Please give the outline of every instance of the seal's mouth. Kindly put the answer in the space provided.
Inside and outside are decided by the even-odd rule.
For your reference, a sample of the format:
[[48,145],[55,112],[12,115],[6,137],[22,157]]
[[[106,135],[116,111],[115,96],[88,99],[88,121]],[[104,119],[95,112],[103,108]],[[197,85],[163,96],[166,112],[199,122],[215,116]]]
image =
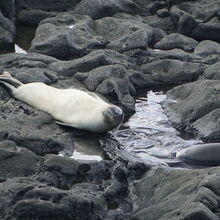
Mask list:
[[111,106],[110,106],[104,111],[103,112],[104,119],[106,123],[111,124],[115,124],[116,127],[122,120],[124,116],[123,111],[118,107],[113,105]]

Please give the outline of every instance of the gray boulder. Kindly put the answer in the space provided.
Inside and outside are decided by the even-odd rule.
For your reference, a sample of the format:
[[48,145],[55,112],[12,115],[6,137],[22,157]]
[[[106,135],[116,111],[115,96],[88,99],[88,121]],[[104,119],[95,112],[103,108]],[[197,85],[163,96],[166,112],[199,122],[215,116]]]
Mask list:
[[128,68],[136,69],[137,68],[130,57],[117,52],[113,50],[105,49],[100,49],[102,50],[97,50],[88,54],[88,55],[84,56],[81,58],[76,59],[69,61],[61,61],[52,63],[49,67],[51,70],[55,71],[64,76],[68,76],[69,77],[73,76],[76,72],[88,72],[98,67],[103,66],[116,64],[120,64]]
[[20,0],[16,2],[16,8],[17,12],[19,12],[24,9],[34,9],[38,10],[47,11],[62,12],[71,10],[81,1],[79,0],[62,0],[64,1],[56,0],[52,1],[50,0],[46,0],[42,2],[41,0],[35,0],[37,1],[29,0]]
[[203,74],[203,77],[207,79],[209,79],[220,80],[220,62],[215,63],[214,65],[212,65],[206,69],[205,70]]
[[[220,107],[220,99],[219,95],[220,89],[220,81],[216,80],[200,80],[198,81],[178,86],[171,90],[167,94],[167,100],[163,104],[164,109],[166,114],[174,125],[178,128],[186,128],[199,119],[216,109]],[[204,129],[209,129],[208,125]]]
[[21,177],[25,177],[33,175],[37,170],[37,165],[39,161],[39,157],[37,156],[32,152],[22,147],[17,146],[14,142],[10,141],[2,141],[4,142],[0,142],[0,165],[1,163],[0,170],[0,178],[1,180],[9,178]]
[[56,59],[48,56],[37,54],[17,54],[9,53],[11,54],[8,54],[0,55],[0,70],[1,72],[5,70],[6,71],[10,72],[13,76],[19,80],[24,83],[35,82],[42,82],[48,84],[55,83],[58,79],[57,73],[48,69],[49,64],[50,64],[57,61]]
[[116,104],[118,104],[122,107],[126,114],[130,114],[134,113],[134,100],[131,95],[133,88],[132,84],[130,82],[124,66],[117,64],[113,65],[104,66],[96,68],[89,72],[80,72],[75,74],[74,77],[83,83],[88,90],[102,94],[105,97],[110,101]]
[[0,5],[0,10],[4,16],[10,19],[14,19],[13,18],[15,14],[15,1],[13,0],[1,0]]
[[201,41],[202,40],[209,40],[218,41],[220,40],[219,36],[220,30],[219,22],[218,24],[212,22],[200,23],[191,16],[187,14],[185,14],[179,19],[178,28],[179,32],[190,37]]
[[107,0],[103,1],[99,0],[83,0],[74,8],[73,12],[77,14],[88,15],[94,19],[97,19],[108,16],[111,16],[117,13],[124,12],[122,13],[134,14],[138,14],[142,13],[142,15],[145,11],[142,7],[131,0]]
[[141,69],[145,75],[146,73],[155,83],[156,84],[165,84],[163,85],[171,84],[175,85],[177,84],[181,84],[186,82],[190,82],[196,80],[201,73],[202,75],[202,73],[206,66],[200,63],[184,62],[177,60],[168,59],[164,59],[164,60],[157,61],[150,63],[142,65]]
[[9,19],[3,16],[2,12],[0,10],[0,51],[4,50],[8,50],[14,48],[15,28],[15,26],[13,22]]
[[54,17],[58,15],[58,12],[45,11],[41,10],[34,9],[31,9],[27,10],[21,10],[18,15],[17,20],[16,20],[20,25],[34,27],[39,25],[40,21],[50,17]]
[[193,39],[177,33],[175,33],[173,34],[167,35],[154,45],[155,50],[156,49],[167,50],[178,48],[188,52],[193,52],[194,50],[198,44],[198,42],[197,41]]
[[198,19],[204,22],[208,21],[209,20],[213,17],[215,17],[220,8],[219,4],[220,2],[219,0],[214,1],[202,0],[200,1],[179,1],[179,4],[177,4],[177,7],[182,10],[186,13],[190,14],[192,16],[196,19]]
[[44,54],[60,58],[79,57],[88,53],[93,49],[97,49],[102,48],[108,43],[103,37],[97,35],[93,30],[93,22],[91,18],[87,16],[83,15],[78,15],[70,13],[64,13],[66,14],[59,15],[55,17],[46,19],[41,22],[38,27],[36,33],[35,37],[32,42],[31,49],[30,47],[29,52],[35,52]]
[[146,48],[150,45],[154,44],[167,34],[160,29],[153,28],[141,21],[134,18],[132,19],[122,19],[110,17],[105,17],[94,22],[95,26],[94,28],[97,34],[102,36],[109,41],[106,48],[115,50],[119,52],[122,52],[138,48]]
[[218,212],[219,206],[218,202],[220,194],[219,187],[220,182],[219,173],[219,168],[195,170],[172,170],[160,169],[160,168],[148,173],[140,180],[136,183],[133,189],[134,206],[136,209],[131,219],[134,220],[144,220],[148,219],[153,220],[184,220],[204,219],[209,220],[216,220],[220,217]]
[[31,219],[35,220],[40,219],[45,220],[60,219],[64,219],[68,220],[73,219],[80,220],[95,220],[102,219],[106,212],[106,205],[105,201],[103,197],[99,191],[97,186],[89,183],[76,185],[69,191],[55,188],[48,186],[30,178],[15,178],[3,183],[0,190],[1,200],[0,208],[1,212],[1,219],[13,219],[11,220],[19,219]]
[[205,57],[207,56],[214,55],[218,55],[219,57],[220,51],[220,44],[219,44],[216,42],[208,40],[204,40],[206,41],[201,41],[195,49],[194,52],[194,54]]
[[220,108],[217,108],[204,116],[200,118],[190,125],[189,130],[190,130],[197,134],[199,138],[200,138],[206,142],[219,142],[220,140],[220,117]]
[[[143,17],[144,22],[148,24],[149,25],[154,28],[158,28],[162,30],[166,33],[169,34],[175,32],[176,32],[176,27],[174,22],[172,16],[169,15],[171,14],[166,14],[167,10],[166,9],[163,9],[159,10],[158,10],[157,14],[149,16],[147,16]],[[162,10],[165,10],[164,12],[164,14]],[[158,0],[157,2],[159,2]]]
[[47,114],[43,112],[38,111],[27,105],[17,101],[11,99],[6,104],[2,99],[1,103],[0,120],[1,125],[0,132],[0,141],[9,140],[13,141],[18,145],[26,148],[34,152],[39,155],[50,153],[57,153],[65,148],[69,150],[73,150],[73,144],[72,137],[71,133],[66,132],[62,130],[59,126],[54,123],[52,118]]

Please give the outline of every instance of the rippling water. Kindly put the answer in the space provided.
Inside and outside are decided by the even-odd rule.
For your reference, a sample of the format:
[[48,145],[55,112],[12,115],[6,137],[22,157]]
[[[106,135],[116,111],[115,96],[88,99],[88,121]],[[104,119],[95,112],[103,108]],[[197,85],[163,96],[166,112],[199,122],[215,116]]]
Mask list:
[[149,91],[143,95],[136,99],[136,113],[126,122],[120,127],[120,129],[114,132],[115,137],[122,143],[124,147],[124,151],[129,152],[144,162],[150,162],[154,164],[161,164],[178,167],[185,166],[180,161],[175,158],[175,154],[177,150],[184,148],[197,143],[201,143],[201,141],[194,139],[182,139],[180,133],[172,127],[162,108],[160,103],[167,97],[162,91],[157,92]]
[[179,150],[201,142],[200,140],[192,139],[188,136],[184,135],[185,139],[181,138],[182,135],[172,127],[160,104],[166,97],[165,93],[161,91],[148,91],[141,95],[136,100],[136,113],[121,125],[119,129],[112,132],[111,137],[105,137],[93,134],[86,134],[75,137],[74,144],[75,149],[72,155],[68,155],[72,158],[82,160],[94,160],[109,159],[106,153],[103,149],[102,140],[106,141],[109,138],[115,143],[119,142],[122,146],[122,151],[126,152],[126,155],[130,155],[138,160],[148,164],[160,165],[173,167],[196,168],[180,161],[175,157],[175,153]]

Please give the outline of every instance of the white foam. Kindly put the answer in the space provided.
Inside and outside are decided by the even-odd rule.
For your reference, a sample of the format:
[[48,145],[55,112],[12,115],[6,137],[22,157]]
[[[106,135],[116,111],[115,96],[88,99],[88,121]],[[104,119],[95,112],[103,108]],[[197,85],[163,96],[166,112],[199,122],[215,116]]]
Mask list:
[[27,54],[27,51],[23,49],[16,44],[15,45],[15,53]]
[[75,25],[69,25],[68,28],[73,29]]

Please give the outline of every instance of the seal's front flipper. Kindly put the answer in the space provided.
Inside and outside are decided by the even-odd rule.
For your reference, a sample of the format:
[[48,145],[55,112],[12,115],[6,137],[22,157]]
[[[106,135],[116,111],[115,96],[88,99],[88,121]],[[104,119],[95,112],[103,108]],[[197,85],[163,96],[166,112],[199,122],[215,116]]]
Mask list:
[[66,123],[59,121],[54,121],[58,124],[64,126],[72,127],[73,128],[82,129],[78,124],[74,124]]

